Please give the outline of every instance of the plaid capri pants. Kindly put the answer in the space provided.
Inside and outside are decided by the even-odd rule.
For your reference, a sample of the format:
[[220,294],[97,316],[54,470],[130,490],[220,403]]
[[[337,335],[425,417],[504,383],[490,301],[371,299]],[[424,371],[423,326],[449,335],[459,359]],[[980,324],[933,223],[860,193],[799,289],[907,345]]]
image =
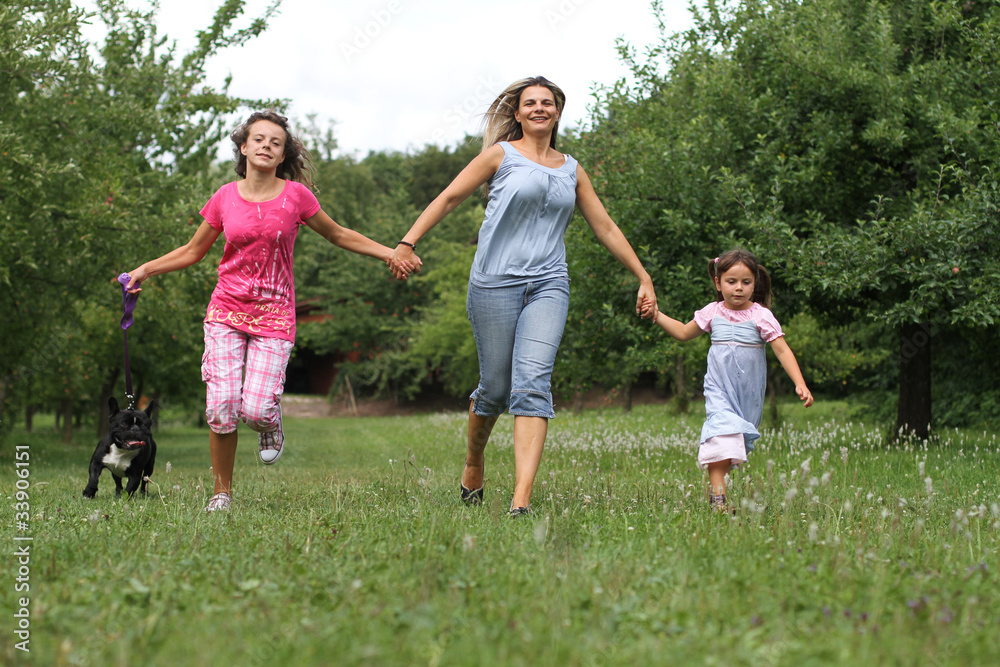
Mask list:
[[256,432],[273,432],[280,429],[280,403],[286,377],[285,373],[294,342],[277,338],[254,336],[220,323],[204,323],[205,349],[202,362],[202,377],[207,386],[206,415],[208,424],[212,431],[222,434],[235,432],[240,418]]

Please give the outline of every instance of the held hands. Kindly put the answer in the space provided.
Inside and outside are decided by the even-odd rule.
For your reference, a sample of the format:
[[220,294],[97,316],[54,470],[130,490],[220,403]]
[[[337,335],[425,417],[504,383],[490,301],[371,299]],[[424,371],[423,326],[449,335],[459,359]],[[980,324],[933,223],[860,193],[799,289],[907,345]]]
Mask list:
[[414,252],[413,247],[403,244],[398,244],[386,262],[394,277],[398,280],[406,280],[411,273],[418,273],[422,265],[422,261]]
[[655,319],[658,312],[657,302],[655,292],[651,281],[643,281],[640,286],[637,297],[636,309],[636,313],[644,319]]
[[650,319],[655,323],[656,319],[659,314],[656,302],[645,297],[641,302],[638,312],[643,319]]

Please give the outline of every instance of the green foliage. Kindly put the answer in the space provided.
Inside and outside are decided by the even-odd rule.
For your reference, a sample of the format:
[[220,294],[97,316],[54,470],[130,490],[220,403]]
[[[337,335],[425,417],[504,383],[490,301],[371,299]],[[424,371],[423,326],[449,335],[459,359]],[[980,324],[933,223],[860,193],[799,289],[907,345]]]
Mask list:
[[[423,391],[442,391],[456,396],[470,393],[478,380],[478,363],[465,309],[466,283],[484,208],[475,195],[458,207],[419,244],[418,254],[426,264],[421,273],[404,282],[393,281],[385,267],[366,258],[352,256],[306,234],[297,251],[296,277],[298,298],[312,304],[324,319],[299,327],[298,346],[316,353],[347,355],[337,369],[362,391],[412,399]],[[359,163],[347,157],[327,160],[318,164],[316,184],[321,190],[320,201],[336,220],[390,246],[404,235],[433,191],[435,197],[463,167],[472,145],[467,141],[450,151],[429,147],[419,154],[372,153]]]
[[[479,380],[478,355],[466,309],[468,277],[476,247],[452,243],[442,243],[426,258],[437,267],[424,278],[417,278],[417,287],[430,290],[432,296],[427,305],[418,309],[417,318],[409,328],[408,343],[406,350],[395,356],[404,367],[411,367],[416,371],[404,388],[408,397],[413,398],[419,391],[440,386],[449,396],[463,396],[472,392]],[[481,221],[481,212],[474,210],[468,214],[470,219],[474,216]]]
[[452,149],[440,148],[434,145],[430,145],[409,157],[408,161],[411,171],[406,185],[410,201],[420,210],[424,209],[479,152],[481,148],[481,141],[478,137],[467,136]]
[[[806,379],[822,387],[839,377],[852,390],[875,386],[890,376],[906,387],[915,366],[897,352],[909,342],[899,333],[917,324],[934,329],[933,354],[949,365],[961,359],[947,342],[973,327],[988,327],[986,336],[997,343],[998,300],[990,285],[1000,273],[997,183],[993,167],[1000,156],[1000,125],[995,107],[1000,59],[1000,13],[994,3],[912,3],[895,0],[756,0],[749,2],[709,2],[695,13],[695,28],[664,39],[642,59],[623,42],[620,50],[638,82],[632,89],[621,83],[599,100],[594,129],[583,137],[584,152],[606,204],[653,273],[665,312],[677,317],[711,299],[708,285],[699,277],[706,260],[737,244],[752,250],[772,272],[783,323],[798,313],[811,313],[831,333],[861,324],[863,336],[849,341],[837,338]],[[934,374],[935,396],[949,396],[964,389],[957,376]],[[985,378],[987,392],[1000,391],[1000,377],[994,371]],[[640,359],[655,355],[648,343],[633,348]],[[864,344],[864,363],[854,364],[859,344]],[[807,369],[810,356],[793,345]]]
[[[99,1],[96,15],[88,15],[69,1],[6,3],[0,14],[0,153],[0,234],[5,240],[0,252],[0,312],[19,314],[3,321],[4,353],[0,362],[0,431],[10,426],[12,413],[24,405],[62,399],[93,402],[115,390],[121,374],[120,291],[109,282],[120,272],[184,243],[193,232],[201,205],[220,178],[211,165],[218,141],[226,134],[232,111],[266,105],[263,101],[238,99],[203,85],[205,60],[224,46],[257,36],[275,7],[243,29],[233,27],[245,4],[239,0],[225,0],[193,51],[181,57],[155,30],[155,7],[147,12],[130,10],[122,0]],[[167,393],[178,404],[194,399],[198,386],[177,379],[197,366],[200,345],[186,323],[199,320],[211,286],[212,267],[196,267],[182,278],[170,278],[145,285],[133,332],[133,362],[137,383],[153,394]],[[107,31],[101,43],[90,44],[79,33],[82,22],[102,23]]]
[[[804,374],[809,378],[810,389],[830,397],[842,396],[865,387],[871,377],[886,364],[889,354],[878,345],[879,328],[871,324],[835,326],[825,325],[813,315],[800,312],[782,325],[787,340],[794,350]],[[774,373],[780,372],[780,365],[774,362]]]
[[[694,11],[694,28],[664,39],[641,56],[623,40],[618,51],[634,77],[595,94],[591,127],[562,138],[560,147],[580,159],[609,211],[653,277],[663,312],[683,321],[714,297],[706,262],[731,247],[744,246],[759,256],[774,278],[776,313],[813,389],[871,402],[869,414],[885,414],[891,390],[911,383],[900,332],[919,323],[928,333],[933,395],[937,424],[985,423],[1000,396],[1000,378],[988,353],[1000,343],[998,220],[1000,193],[994,166],[1000,156],[999,80],[1000,12],[994,3],[945,0],[925,4],[892,0],[709,0]],[[88,45],[78,30],[85,13],[62,1],[7,3],[0,15],[0,229],[0,310],[16,314],[3,322],[4,354],[0,362],[0,431],[10,427],[12,413],[29,405],[102,400],[122,383],[115,274],[183,243],[192,233],[207,194],[228,178],[211,159],[236,110],[265,102],[237,99],[203,86],[205,59],[217,50],[260,34],[276,7],[237,28],[245,3],[225,0],[192,53],[178,55],[155,29],[155,10],[135,13],[119,0],[98,4],[108,37]],[[428,391],[464,396],[476,385],[477,363],[465,311],[465,284],[482,214],[482,200],[473,196],[419,243],[426,267],[407,283],[393,282],[382,264],[335,248],[306,229],[299,236],[295,266],[298,298],[320,317],[299,327],[298,349],[311,355],[339,355],[341,371],[358,391],[409,398]],[[684,408],[697,394],[704,368],[704,340],[681,346],[635,316],[635,280],[576,218],[566,235],[571,291],[570,313],[553,381],[564,396],[598,385],[620,389],[651,378]],[[472,137],[449,149],[430,145],[415,153],[375,152],[360,160],[337,155],[334,127],[317,127],[314,116],[302,124],[302,135],[316,159],[320,202],[336,221],[391,246],[423,209],[479,150]],[[213,283],[215,256],[186,271],[145,285],[132,335],[133,372],[142,391],[180,406],[199,402],[200,320]]]

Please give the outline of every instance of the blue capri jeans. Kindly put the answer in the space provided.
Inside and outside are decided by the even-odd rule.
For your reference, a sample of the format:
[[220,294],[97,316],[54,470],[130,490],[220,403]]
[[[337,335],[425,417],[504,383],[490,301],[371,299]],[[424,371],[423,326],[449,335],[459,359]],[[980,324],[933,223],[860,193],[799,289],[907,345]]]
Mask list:
[[551,375],[567,317],[569,301],[569,280],[562,277],[509,287],[485,288],[469,284],[467,310],[476,341],[480,372],[480,383],[471,396],[473,413],[484,417],[500,416],[507,409],[512,415],[554,418],[551,390]]

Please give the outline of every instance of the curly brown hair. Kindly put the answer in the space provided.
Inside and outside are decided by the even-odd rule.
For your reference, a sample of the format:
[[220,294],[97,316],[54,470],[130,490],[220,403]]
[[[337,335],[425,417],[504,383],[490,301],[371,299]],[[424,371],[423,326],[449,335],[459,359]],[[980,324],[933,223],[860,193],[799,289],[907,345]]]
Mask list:
[[314,169],[309,153],[301,142],[291,132],[288,119],[272,109],[253,113],[231,133],[230,137],[234,145],[234,170],[242,178],[246,178],[247,168],[247,159],[240,149],[248,141],[251,126],[256,122],[262,120],[269,121],[281,127],[285,131],[284,159],[277,167],[276,173],[277,177],[299,182],[314,190],[312,177]]

